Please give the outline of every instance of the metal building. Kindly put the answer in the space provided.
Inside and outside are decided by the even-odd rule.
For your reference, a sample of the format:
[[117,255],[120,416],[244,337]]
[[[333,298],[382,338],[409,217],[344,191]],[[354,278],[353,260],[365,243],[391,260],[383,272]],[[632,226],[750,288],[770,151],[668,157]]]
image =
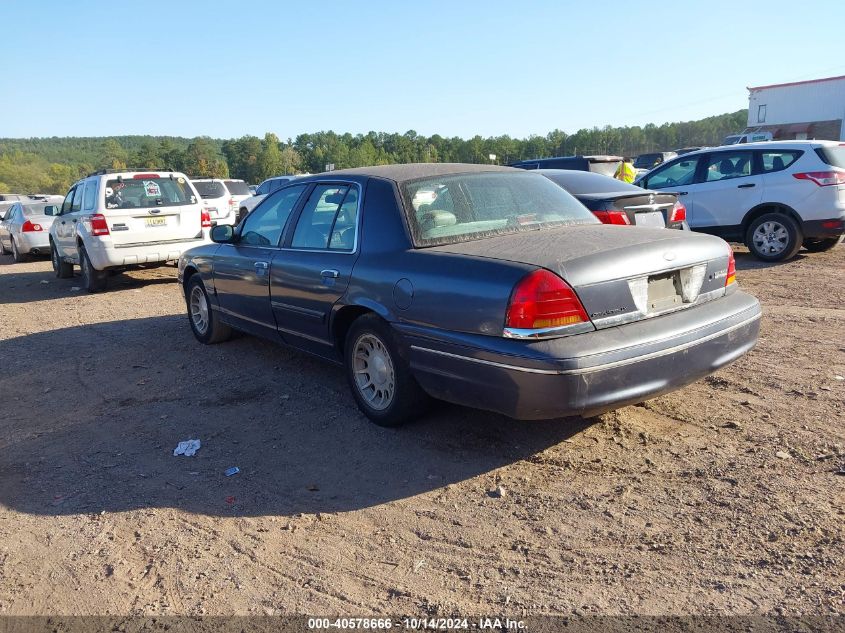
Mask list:
[[804,139],[845,140],[845,75],[821,79],[753,87],[749,87],[748,130],[771,132],[774,140]]

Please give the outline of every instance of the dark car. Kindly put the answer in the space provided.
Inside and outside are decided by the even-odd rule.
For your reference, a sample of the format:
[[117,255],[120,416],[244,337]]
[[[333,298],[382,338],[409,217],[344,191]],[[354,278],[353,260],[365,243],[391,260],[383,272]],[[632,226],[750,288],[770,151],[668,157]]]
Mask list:
[[234,327],[342,363],[359,408],[377,424],[395,425],[422,413],[429,396],[522,419],[545,419],[571,415],[589,416],[679,388],[744,355],[757,341],[761,311],[758,300],[736,288],[732,250],[720,238],[687,232],[603,225],[567,192],[539,174],[497,166],[449,164],[417,164],[342,170],[299,179],[272,193],[239,225],[212,228],[213,243],[189,250],[179,260],[179,277],[184,289],[190,325],[198,341],[208,344],[226,340]]
[[651,153],[641,154],[635,158],[633,165],[635,169],[642,170],[650,170],[668,160],[677,156],[677,152],[655,152]]
[[527,170],[548,169],[558,169],[584,171],[613,176],[623,160],[622,156],[600,155],[590,155],[582,156],[575,156],[557,157],[525,160],[512,163],[509,166]]
[[567,191],[588,208],[602,223],[680,229],[686,228],[686,209],[678,200],[678,194],[646,190],[634,185],[612,178],[598,174],[576,171],[540,169],[536,171]]

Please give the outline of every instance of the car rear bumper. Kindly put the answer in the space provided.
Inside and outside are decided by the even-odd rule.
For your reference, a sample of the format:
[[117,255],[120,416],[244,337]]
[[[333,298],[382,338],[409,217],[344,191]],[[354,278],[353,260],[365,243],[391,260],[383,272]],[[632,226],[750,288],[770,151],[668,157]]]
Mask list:
[[22,253],[27,254],[31,253],[34,254],[49,255],[50,251],[49,232],[45,230],[34,232],[21,232],[14,236],[18,249]]
[[204,238],[189,240],[180,240],[134,245],[122,245],[118,246],[92,240],[86,247],[89,258],[94,268],[98,270],[143,264],[161,263],[178,260],[182,253],[187,250],[209,242]]
[[802,225],[803,234],[805,238],[823,239],[830,238],[835,238],[845,234],[845,211],[841,215],[821,220],[805,220]]
[[[684,386],[709,374],[742,356],[755,345],[758,337],[761,313],[760,303],[753,297],[738,291],[722,299],[679,312],[621,326],[554,340],[533,342],[509,341],[504,346],[498,337],[449,335],[420,328],[397,325],[407,344],[412,369],[421,386],[432,396],[455,403],[498,412],[517,419],[548,419],[576,415],[589,416],[648,399]],[[487,347],[478,346],[486,339],[493,344]]]

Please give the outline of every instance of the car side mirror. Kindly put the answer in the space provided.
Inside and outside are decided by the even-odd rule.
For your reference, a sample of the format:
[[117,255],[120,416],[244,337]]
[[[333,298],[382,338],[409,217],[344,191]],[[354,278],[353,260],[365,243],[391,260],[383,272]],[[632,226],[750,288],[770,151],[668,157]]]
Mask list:
[[213,242],[222,244],[234,242],[235,236],[234,226],[229,225],[217,225],[211,228],[210,237]]
[[54,216],[58,215],[58,209],[56,206],[52,205],[47,205],[44,210],[44,214],[48,216]]

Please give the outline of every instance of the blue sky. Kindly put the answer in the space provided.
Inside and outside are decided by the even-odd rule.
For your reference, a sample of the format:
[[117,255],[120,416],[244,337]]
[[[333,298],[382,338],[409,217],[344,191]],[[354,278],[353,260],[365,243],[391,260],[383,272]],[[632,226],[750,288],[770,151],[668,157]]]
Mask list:
[[747,107],[747,86],[845,74],[841,32],[845,19],[845,1],[820,2],[805,6],[772,0],[765,2],[599,2],[463,0],[429,1],[213,2],[108,2],[52,0],[0,0],[0,24],[4,24],[0,59],[0,137],[160,134],[227,138],[273,131],[284,139],[305,132],[333,129],[338,132],[405,131],[449,136],[545,134],[556,127],[571,132],[583,127],[688,120]]

